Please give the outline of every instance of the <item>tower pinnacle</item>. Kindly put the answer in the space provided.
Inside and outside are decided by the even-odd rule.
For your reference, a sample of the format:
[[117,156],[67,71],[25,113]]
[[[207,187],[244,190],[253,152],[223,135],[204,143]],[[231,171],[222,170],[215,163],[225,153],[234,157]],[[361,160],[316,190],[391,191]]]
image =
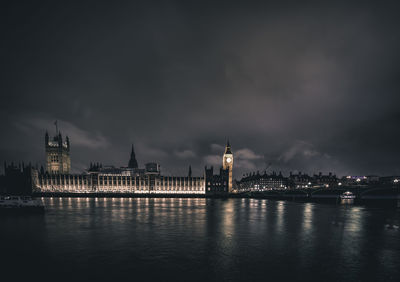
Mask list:
[[129,168],[138,168],[138,164],[136,158],[133,143],[132,145],[131,153],[130,155],[130,159],[128,165]]
[[232,154],[231,150],[231,146],[228,138],[227,143],[225,149],[225,154]]

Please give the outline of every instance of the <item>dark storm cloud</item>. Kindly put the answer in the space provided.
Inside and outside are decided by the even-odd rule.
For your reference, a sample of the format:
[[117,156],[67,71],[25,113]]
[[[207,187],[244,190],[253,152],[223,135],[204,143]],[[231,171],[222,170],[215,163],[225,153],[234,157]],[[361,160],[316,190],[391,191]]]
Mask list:
[[155,160],[161,163],[163,172],[173,174],[186,174],[188,165],[192,165],[195,174],[201,174],[204,165],[220,165],[225,141],[230,138],[235,156],[236,177],[247,171],[264,169],[271,163],[270,169],[284,171],[295,170],[307,172],[332,171],[341,174],[400,174],[399,157],[399,84],[400,40],[396,1],[327,3],[296,1],[259,2],[151,1],[117,3],[79,3],[50,1],[38,3],[24,2],[8,4],[1,10],[2,41],[1,126],[0,159],[44,162],[43,136],[46,129],[52,133],[54,120],[59,120],[61,131],[72,138],[72,167],[78,172],[92,161],[125,166],[129,158],[130,143],[134,142],[139,164]]

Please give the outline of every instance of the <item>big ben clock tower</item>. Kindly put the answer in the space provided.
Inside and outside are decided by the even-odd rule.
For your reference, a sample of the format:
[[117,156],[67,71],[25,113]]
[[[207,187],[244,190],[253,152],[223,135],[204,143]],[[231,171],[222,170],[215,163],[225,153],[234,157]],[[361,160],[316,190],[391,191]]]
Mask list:
[[229,193],[233,192],[232,191],[232,177],[233,159],[233,155],[231,151],[231,147],[228,139],[225,149],[225,151],[223,157],[223,169],[228,169],[229,171],[228,190]]

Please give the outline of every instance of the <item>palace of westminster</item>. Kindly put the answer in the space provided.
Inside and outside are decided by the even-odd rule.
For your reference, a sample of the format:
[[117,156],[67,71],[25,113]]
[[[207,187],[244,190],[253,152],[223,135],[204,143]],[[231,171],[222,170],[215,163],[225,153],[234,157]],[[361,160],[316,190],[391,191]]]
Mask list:
[[344,176],[339,179],[336,175],[331,173],[324,175],[320,173],[312,175],[300,172],[284,177],[281,172],[261,173],[259,171],[245,174],[240,180],[234,181],[232,176],[233,156],[229,140],[226,145],[222,157],[222,165],[215,175],[213,167],[205,167],[204,174],[199,177],[192,176],[191,166],[186,176],[166,176],[161,174],[159,163],[146,163],[144,168],[140,168],[136,159],[134,148],[132,147],[129,161],[127,167],[104,166],[98,163],[91,163],[88,169],[80,174],[71,174],[70,141],[67,136],[64,140],[59,130],[51,139],[47,132],[45,138],[46,168],[22,164],[17,165],[4,163],[4,175],[0,175],[0,194],[21,194],[42,193],[71,195],[94,194],[157,195],[161,196],[165,195],[176,196],[182,195],[193,196],[222,196],[237,192],[296,189],[347,187],[367,187],[372,185],[391,186],[400,187],[400,176],[385,176],[381,177],[373,175],[365,176]]
[[100,164],[91,164],[88,170],[82,174],[70,174],[71,163],[70,154],[70,141],[67,136],[64,141],[60,132],[59,132],[51,139],[46,131],[45,140],[46,162],[46,170],[33,169],[32,176],[32,186],[34,192],[45,193],[118,193],[141,194],[166,194],[221,195],[232,192],[232,176],[233,156],[229,142],[227,142],[224,153],[222,157],[222,166],[217,175],[214,174],[213,167],[209,168],[205,167],[204,175],[200,177],[193,177],[190,166],[188,176],[163,176],[160,172],[160,166],[156,163],[147,163],[144,168],[139,168],[133,145],[127,167],[122,167],[118,168],[110,166],[104,167]]

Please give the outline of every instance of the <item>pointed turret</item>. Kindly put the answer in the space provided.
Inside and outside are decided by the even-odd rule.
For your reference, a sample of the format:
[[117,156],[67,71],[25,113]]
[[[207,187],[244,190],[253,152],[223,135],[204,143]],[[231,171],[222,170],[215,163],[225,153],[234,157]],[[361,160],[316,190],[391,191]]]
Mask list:
[[190,164],[189,167],[188,177],[192,177],[192,169]]
[[129,168],[134,168],[134,169],[138,168],[138,164],[136,158],[134,150],[134,147],[132,143],[132,146],[130,158],[128,165]]
[[70,149],[70,143],[69,138],[70,137],[66,136],[66,140],[67,148],[68,152]]
[[48,146],[49,140],[49,135],[46,129],[45,138],[45,146]]
[[225,154],[232,154],[231,149],[230,143],[228,138],[227,143],[225,149]]
[[58,135],[58,139],[57,139],[59,146],[59,148],[62,148],[62,142],[63,144],[62,139],[61,131],[59,131]]

